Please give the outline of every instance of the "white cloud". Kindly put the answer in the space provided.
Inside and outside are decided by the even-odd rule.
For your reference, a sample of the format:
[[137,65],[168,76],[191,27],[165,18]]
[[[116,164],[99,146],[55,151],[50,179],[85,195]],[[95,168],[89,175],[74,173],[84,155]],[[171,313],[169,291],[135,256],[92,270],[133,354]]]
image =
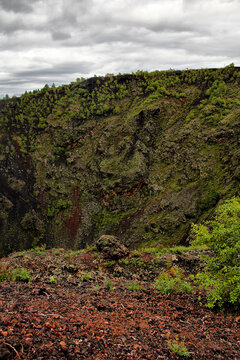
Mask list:
[[104,74],[110,72],[131,72],[142,68],[146,70],[176,68],[216,67],[224,66],[232,62],[240,66],[240,55],[239,42],[240,28],[239,24],[240,0],[148,0],[67,0],[0,0],[0,96],[7,93],[12,94],[18,94],[27,90],[42,87],[46,83],[67,83],[79,76],[90,76],[94,74]]

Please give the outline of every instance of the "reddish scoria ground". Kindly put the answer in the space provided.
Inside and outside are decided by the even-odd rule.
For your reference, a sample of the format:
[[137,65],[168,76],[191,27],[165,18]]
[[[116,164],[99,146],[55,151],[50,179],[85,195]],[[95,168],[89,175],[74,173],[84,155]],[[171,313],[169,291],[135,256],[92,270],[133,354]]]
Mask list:
[[[199,303],[199,294],[204,300],[204,294],[195,286],[193,294],[169,295],[159,295],[152,286],[158,268],[149,271],[150,265],[144,266],[146,271],[141,274],[140,268],[133,273],[116,263],[118,277],[114,277],[114,270],[105,268],[100,255],[96,261],[93,254],[79,254],[68,256],[64,250],[49,250],[40,255],[34,252],[14,254],[0,261],[2,268],[25,267],[32,273],[32,284],[4,280],[0,285],[0,360],[20,359],[24,360],[33,359],[39,360],[68,359],[121,360],[134,359],[214,359],[223,359],[240,360],[240,317],[238,313],[228,315],[208,309]],[[135,291],[128,289],[129,280],[137,277],[142,286],[141,290]],[[189,353],[189,357],[177,355],[183,341]],[[85,279],[82,275],[91,272],[91,279]],[[52,275],[58,283],[49,283]],[[174,343],[177,349],[171,349]]]
[[169,349],[169,343],[171,339],[179,343],[183,340],[190,354],[190,359],[240,359],[240,335],[239,330],[240,316],[228,316],[214,312],[200,306],[196,300],[198,294],[175,296],[165,296],[157,294],[151,289],[146,288],[139,291],[131,291],[116,283],[113,290],[108,290],[104,288],[97,290],[92,287],[90,280],[79,286],[70,286],[42,284],[32,285],[9,282],[3,282],[0,287],[1,325],[1,346],[0,359],[94,359],[175,359],[182,358]]

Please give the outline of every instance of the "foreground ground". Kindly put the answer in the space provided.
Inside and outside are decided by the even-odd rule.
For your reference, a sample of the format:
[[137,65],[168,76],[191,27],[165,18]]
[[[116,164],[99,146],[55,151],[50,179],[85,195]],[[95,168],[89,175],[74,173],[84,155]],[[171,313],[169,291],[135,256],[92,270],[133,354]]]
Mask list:
[[16,254],[2,261],[2,267],[23,266],[30,271],[32,276],[31,283],[27,283],[5,280],[0,285],[0,359],[101,359],[178,359],[182,358],[197,359],[240,359],[240,317],[238,313],[225,314],[207,309],[199,303],[200,295],[203,300],[205,294],[195,287],[192,294],[161,295],[153,288],[154,276],[154,267],[149,273],[144,265],[148,256],[149,265],[155,263],[149,254],[142,255],[142,261],[132,261],[132,265],[136,265],[135,272],[129,270],[130,258],[124,263],[103,262],[95,253],[71,254],[61,250],[55,250],[55,252]]

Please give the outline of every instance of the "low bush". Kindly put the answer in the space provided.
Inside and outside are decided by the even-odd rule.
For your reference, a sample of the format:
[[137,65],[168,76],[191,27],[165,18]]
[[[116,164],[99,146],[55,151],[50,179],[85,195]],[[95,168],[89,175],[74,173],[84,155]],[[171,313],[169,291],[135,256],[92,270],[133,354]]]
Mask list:
[[114,267],[115,263],[114,259],[113,261],[110,261],[104,262],[104,266],[107,268],[111,268]]
[[84,280],[91,280],[92,278],[91,274],[85,273],[87,274],[80,274],[81,279]]
[[8,279],[9,278],[9,274],[8,270],[4,269],[0,269],[0,282],[1,282]]
[[173,277],[171,274],[164,272],[155,280],[154,286],[156,290],[162,294],[174,294],[187,293],[191,293],[192,289],[191,284],[184,280],[179,277]]
[[230,305],[236,308],[240,308],[240,199],[235,197],[218,206],[214,219],[205,223],[205,225],[193,225],[192,231],[194,236],[193,245],[207,245],[213,251],[215,255],[206,257],[207,266],[205,270],[196,276],[197,281],[207,289],[207,306],[211,308],[218,306],[222,308]]
[[9,269],[9,264],[7,262],[3,262],[3,260],[0,264],[0,282],[1,282],[9,278],[10,274]]
[[31,276],[28,270],[24,268],[15,268],[17,269],[13,269],[11,273],[11,278],[13,281],[30,282],[31,280]]
[[127,289],[129,290],[136,291],[140,291],[142,288],[141,284],[135,281],[131,282],[130,281],[127,285]]
[[105,280],[104,284],[105,288],[106,289],[112,291],[114,290],[114,282],[110,280]]
[[168,344],[169,349],[177,355],[181,357],[189,357],[190,355],[189,351],[188,350],[185,345],[184,341],[174,340],[170,340],[169,339]]

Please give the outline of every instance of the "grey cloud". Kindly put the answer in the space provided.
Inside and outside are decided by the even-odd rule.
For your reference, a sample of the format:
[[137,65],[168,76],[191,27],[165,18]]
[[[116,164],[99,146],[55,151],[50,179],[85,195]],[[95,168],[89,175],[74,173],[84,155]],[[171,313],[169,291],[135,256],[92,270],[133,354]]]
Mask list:
[[53,30],[52,35],[53,40],[66,40],[71,38],[71,35],[67,33],[59,31],[54,31]]
[[[162,32],[180,33],[186,32],[195,33],[199,33],[199,29],[196,26],[196,25],[185,22],[184,21],[180,22],[167,21],[163,21],[158,24],[150,25],[151,26],[147,27],[155,32]],[[204,29],[201,29],[201,33],[204,32]]]
[[61,0],[49,4],[49,10],[47,20],[49,26],[58,26],[63,27],[67,26],[74,27],[82,22],[87,21],[91,23],[93,19],[89,19],[88,15],[93,15],[93,11],[94,7],[93,4],[93,0],[79,0],[81,1],[73,0],[67,0],[69,1]]
[[33,11],[33,7],[35,2],[40,1],[38,0],[0,0],[0,7],[7,11],[12,11],[16,13],[28,13]]
[[50,76],[61,75],[80,73],[85,74],[89,72],[92,68],[94,64],[90,62],[79,61],[79,62],[73,61],[75,62],[69,62],[58,64],[57,65],[45,68],[15,72],[14,75],[17,79],[23,77],[27,79],[32,78],[30,79]]
[[[184,67],[198,66],[202,67],[208,64],[219,66],[223,63],[240,62],[239,37],[239,26],[240,0],[151,0],[104,0],[0,0],[0,66],[2,73],[10,73],[6,83],[0,81],[0,88],[4,86],[16,88],[28,88],[41,83],[62,81],[71,82],[76,73],[87,76],[97,73],[136,71],[140,68],[153,69]],[[75,59],[81,59],[78,63]],[[58,61],[59,65],[53,65]]]
[[20,30],[24,30],[25,29],[25,25],[23,21],[21,19],[13,20],[8,21],[10,20],[1,19],[0,17],[0,33],[5,34],[11,34],[15,32]]
[[42,88],[46,84],[50,84],[55,83],[55,85],[59,85],[63,83],[67,83],[75,79],[77,73],[77,76],[81,76],[89,73],[92,69],[95,63],[80,61],[72,61],[58,64],[55,66],[51,66],[47,68],[42,68],[23,71],[17,71],[5,76],[5,78],[0,79],[0,97],[6,94],[13,94],[18,95],[26,90],[30,90],[36,88]]
[[17,86],[22,85],[26,83],[31,83],[32,81],[32,79],[9,79],[7,80],[1,80],[1,84],[0,87],[5,86],[11,86],[9,85],[14,86],[12,85]]
[[184,31],[183,27],[181,32],[173,29],[171,31],[164,28],[164,31],[159,29],[154,29],[154,31],[150,29],[134,27],[125,25],[126,26],[121,25],[117,26],[112,26],[110,29],[106,27],[99,31],[99,27],[97,26],[85,31],[79,32],[78,36],[74,36],[64,44],[69,47],[83,46],[87,46],[89,43],[93,43],[97,45],[104,44],[113,45],[113,51],[116,52],[118,48],[124,47],[124,44],[128,44],[131,43],[133,47],[136,46],[142,46],[142,49],[147,48],[158,47],[171,48],[177,46],[178,44],[182,44],[189,39],[194,36],[191,32]]

